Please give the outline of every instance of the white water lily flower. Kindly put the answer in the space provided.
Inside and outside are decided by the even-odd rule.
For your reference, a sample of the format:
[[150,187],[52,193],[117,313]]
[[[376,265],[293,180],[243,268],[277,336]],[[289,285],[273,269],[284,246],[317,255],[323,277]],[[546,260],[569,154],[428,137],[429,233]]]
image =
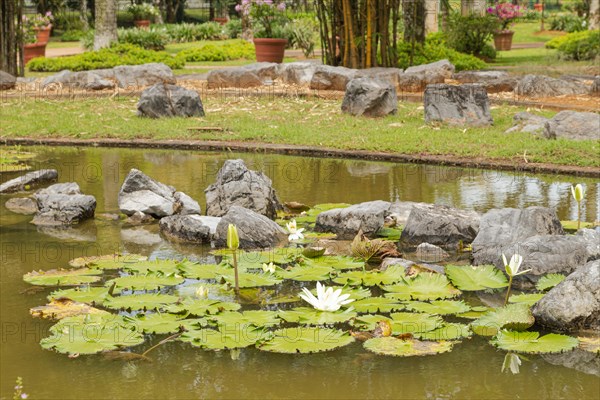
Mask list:
[[304,236],[302,233],[304,230],[304,228],[297,229],[296,219],[295,221],[295,219],[285,225],[289,233],[288,240],[291,241],[298,240],[304,238]]
[[262,265],[262,269],[265,273],[269,272],[267,273],[273,274],[274,273],[276,269],[275,265],[271,262],[269,264],[263,263]]
[[354,301],[354,299],[349,299],[350,294],[342,294],[342,290],[338,289],[334,291],[333,287],[327,287],[319,282],[317,282],[317,296],[315,297],[307,288],[303,288],[303,293],[298,296],[313,306],[315,309],[323,311],[338,311],[342,305],[348,304]]
[[506,257],[503,253],[502,256],[506,272],[510,277],[521,275],[531,271],[531,269],[526,270],[519,272],[519,269],[523,261],[523,257],[518,254],[514,254],[511,258],[509,264]]
[[195,292],[195,297],[200,298],[207,298],[209,293],[209,289],[204,286],[201,286],[197,288]]
[[574,188],[572,184],[571,187],[571,192],[573,197],[578,203],[582,201],[584,197],[585,193],[583,186],[581,184],[577,184]]

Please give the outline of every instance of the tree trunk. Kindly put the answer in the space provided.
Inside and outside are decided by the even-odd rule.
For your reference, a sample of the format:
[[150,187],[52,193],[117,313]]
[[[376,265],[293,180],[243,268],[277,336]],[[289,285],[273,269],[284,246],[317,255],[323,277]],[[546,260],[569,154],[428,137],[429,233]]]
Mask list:
[[482,0],[461,0],[461,15],[466,16],[474,14],[477,15],[482,16],[486,14],[486,2]]
[[425,0],[403,0],[402,4],[404,17],[404,41],[410,43],[424,43],[425,39]]
[[591,0],[590,6],[589,21],[589,30],[595,30],[600,29],[600,0]]
[[438,0],[425,0],[425,32],[426,34],[438,32]]
[[155,23],[158,24],[163,24],[164,22],[163,18],[164,6],[164,1],[162,0],[153,0],[153,6],[159,10],[158,14],[159,15],[155,17]]
[[80,20],[82,24],[82,30],[84,31],[88,31],[89,29],[88,15],[87,0],[80,0],[79,2]]
[[23,5],[21,0],[15,0],[13,1],[4,1],[0,2],[0,69],[15,76],[23,76],[24,72],[23,63],[23,45],[22,36],[16,33],[21,32],[22,9]]
[[111,42],[118,40],[117,33],[117,0],[95,0],[95,23],[94,50],[96,50],[110,46]]

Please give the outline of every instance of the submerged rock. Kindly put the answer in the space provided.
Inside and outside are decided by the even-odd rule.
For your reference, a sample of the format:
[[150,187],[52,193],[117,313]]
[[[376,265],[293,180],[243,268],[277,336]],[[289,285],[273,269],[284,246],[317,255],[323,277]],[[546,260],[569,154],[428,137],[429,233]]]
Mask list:
[[233,224],[237,227],[241,249],[270,248],[284,245],[288,243],[287,234],[278,224],[266,217],[251,210],[233,204],[221,219],[217,226],[215,238],[215,247],[222,248],[227,247],[227,230],[229,224]]
[[434,263],[442,261],[449,258],[449,254],[444,250],[438,246],[427,243],[422,243],[416,247],[416,255],[419,260],[425,262],[430,262]]
[[277,211],[282,209],[282,206],[273,187],[270,179],[261,172],[254,171],[247,168],[243,160],[240,159],[236,160],[227,160],[217,174],[216,182],[208,187],[205,191],[207,208],[206,215],[218,217],[225,215],[232,206],[236,205],[253,211],[272,219],[276,217]]
[[351,114],[356,116],[381,117],[397,113],[398,105],[397,107],[398,100],[394,86],[392,84],[377,80],[366,78],[357,78],[350,81],[347,86],[344,99],[341,107],[342,112]]
[[14,213],[26,215],[30,215],[34,214],[38,211],[37,204],[34,200],[28,197],[23,198],[14,198],[10,199],[5,203],[5,207],[9,210]]
[[475,84],[467,84],[459,86],[455,86],[443,84],[427,85],[424,96],[425,122],[431,122],[438,121],[456,125],[484,126],[493,124],[493,120],[491,116],[488,96],[486,90],[482,86]]
[[58,172],[54,169],[44,169],[30,172],[26,174],[3,183],[0,186],[0,193],[12,193],[14,192],[30,190],[29,187],[33,187],[55,181],[58,177]]
[[202,217],[198,215],[175,215],[163,218],[160,220],[159,225],[161,233],[170,240],[193,243],[210,243],[211,237],[210,227],[206,225],[202,222]]
[[55,226],[76,224],[88,218],[93,218],[96,206],[96,201],[94,197],[90,195],[83,195],[76,183],[66,183],[62,184],[56,184],[41,190],[34,194],[34,198],[37,203],[38,211],[31,222],[36,225],[49,226]]
[[156,220],[153,216],[146,214],[140,211],[136,211],[130,216],[125,219],[124,223],[127,225],[131,225],[136,226],[140,225],[149,224],[155,222]]
[[322,212],[317,217],[315,227],[315,232],[328,232],[337,234],[337,239],[348,240],[353,239],[361,230],[365,235],[373,237],[384,225],[384,222],[391,204],[389,202],[377,200],[358,204],[345,208],[334,209]]
[[138,116],[153,118],[170,117],[190,117],[194,116],[201,117],[205,115],[202,102],[197,92],[176,85],[156,84],[142,91],[140,99],[137,105],[138,112]]
[[544,130],[544,137],[551,139],[558,139],[562,138],[574,140],[600,140],[600,114],[589,112],[580,112],[568,111],[561,111],[545,123]]

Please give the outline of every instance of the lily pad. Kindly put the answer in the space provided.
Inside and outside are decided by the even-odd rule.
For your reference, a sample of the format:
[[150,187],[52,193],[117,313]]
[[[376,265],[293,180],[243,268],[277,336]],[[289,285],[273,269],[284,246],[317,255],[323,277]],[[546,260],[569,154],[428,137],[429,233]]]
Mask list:
[[103,301],[108,295],[108,287],[97,287],[85,286],[80,288],[64,289],[54,291],[48,296],[48,300],[55,300],[65,298],[78,302],[96,305],[102,305]]
[[118,293],[125,289],[134,290],[154,290],[169,286],[174,286],[184,282],[184,278],[177,275],[166,275],[159,273],[149,273],[144,275],[132,275],[119,277],[106,282],[106,286],[109,287],[115,284],[115,293]]
[[468,325],[457,323],[444,323],[442,326],[433,330],[426,332],[415,333],[414,336],[422,340],[432,340],[436,341],[447,340],[456,340],[469,337],[473,334],[472,333]]
[[433,301],[429,303],[423,302],[417,302],[415,301],[406,303],[406,309],[416,312],[443,315],[453,315],[468,312],[470,308],[464,301],[460,300],[456,301],[446,300],[441,300],[439,301]]
[[399,241],[403,229],[401,228],[384,227],[384,228],[379,229],[377,232],[377,236],[388,240],[395,241]]
[[222,329],[226,331],[231,327],[237,327],[249,325],[256,327],[269,327],[279,325],[281,322],[277,312],[265,310],[250,310],[242,312],[226,312],[210,317],[210,320],[215,321],[219,327],[225,327]]
[[344,331],[317,327],[309,327],[299,326],[276,330],[271,339],[261,344],[258,348],[264,351],[280,353],[289,353],[293,354],[300,353],[312,353],[330,351],[347,345],[354,342],[354,338]]
[[[238,276],[239,280],[239,287],[242,288],[265,287],[277,285],[284,280],[280,279],[273,275],[264,273],[257,273],[239,272]],[[233,286],[235,283],[234,273],[235,272],[231,271],[227,274],[222,276],[226,282]]]
[[57,300],[53,300],[47,305],[35,307],[30,309],[30,314],[34,317],[53,319],[60,319],[71,316],[93,314],[108,314],[108,312],[89,306],[88,304],[76,302],[68,299],[59,299]]
[[456,314],[456,317],[468,319],[477,319],[481,317],[488,312],[493,310],[494,309],[484,306],[472,306],[470,310],[470,311],[465,312],[458,314]]
[[509,303],[520,303],[525,304],[529,306],[532,306],[540,300],[546,294],[542,293],[529,293],[531,294],[527,294],[511,295],[509,298]]
[[74,259],[69,262],[69,265],[73,267],[82,267],[86,266],[101,269],[119,269],[126,268],[128,265],[142,261],[146,261],[147,257],[135,254],[109,254],[109,255],[82,257]]
[[378,322],[383,321],[389,321],[391,325],[393,335],[398,335],[410,333],[425,332],[431,331],[440,327],[444,324],[441,317],[436,315],[410,313],[405,312],[391,314],[392,318],[387,317],[380,315],[363,315],[356,317],[352,325],[362,331],[370,331],[374,330]]
[[328,266],[308,265],[298,265],[285,270],[278,269],[275,273],[275,275],[280,278],[298,281],[325,281],[330,279],[333,268]]
[[471,266],[461,266],[449,265],[445,267],[446,274],[454,286],[463,291],[475,291],[489,289],[496,289],[503,288],[508,286],[508,282],[504,274],[493,265]]
[[[228,284],[217,284],[202,282],[197,282],[199,283],[188,284],[184,286],[179,286],[177,289],[177,293],[183,297],[202,298],[204,297],[219,300],[233,300],[235,296],[234,290]],[[204,290],[208,292],[206,296],[203,295]]]
[[[294,216],[295,219],[299,227],[302,225],[311,225],[315,224],[317,216],[321,213],[328,210],[340,208],[345,208],[350,206],[350,204],[342,203],[327,203],[323,204],[316,205],[310,209],[300,215]],[[286,220],[276,220],[281,226],[285,226]]]
[[539,279],[536,285],[536,289],[540,291],[545,291],[550,289],[554,287],[560,283],[565,279],[565,275],[559,274],[547,274]]
[[265,331],[248,326],[235,329],[229,329],[226,331],[222,331],[211,329],[205,329],[191,330],[183,333],[179,338],[180,341],[187,342],[194,346],[209,350],[219,350],[243,348],[254,345],[258,341],[265,337]]
[[349,310],[332,312],[322,311],[307,307],[300,307],[289,310],[281,311],[278,312],[279,317],[288,322],[293,323],[298,323],[308,325],[329,325],[346,322],[357,315],[356,313]]
[[196,264],[187,260],[178,261],[180,260],[159,259],[151,261],[144,261],[128,263],[124,263],[124,269],[138,274],[157,273],[161,273],[167,275],[177,274],[180,273],[180,268],[187,264]]
[[205,299],[195,299],[187,298],[176,304],[172,304],[165,308],[166,311],[174,313],[181,313],[186,312],[189,314],[199,316],[203,316],[207,314],[216,314],[223,311],[235,311],[242,307],[240,304],[231,302],[225,302],[217,300]]
[[[263,263],[287,264],[295,261],[303,253],[301,248],[284,247],[282,248],[277,248],[261,251],[238,251],[237,254],[238,268],[246,270],[247,269],[260,269]],[[232,266],[233,256],[231,251],[227,249],[216,250],[211,253],[221,256]]]
[[33,271],[28,273],[23,276],[23,280],[28,283],[41,286],[71,286],[92,283],[99,281],[101,278],[102,271],[101,270],[85,268],[81,268],[77,269],[56,269],[45,271]]
[[[560,221],[562,226],[565,231],[572,232],[576,232],[578,229],[578,221],[572,221],[568,220],[570,221]],[[580,225],[581,228],[586,228],[593,229],[594,227],[594,223],[590,222],[586,222],[582,221]]]
[[180,315],[176,315],[167,313],[152,313],[148,314],[138,314],[132,317],[124,317],[124,320],[132,325],[134,325],[145,333],[152,334],[161,334],[174,333],[179,331],[182,325],[182,321],[185,317]]
[[590,352],[598,354],[600,354],[600,337],[578,337],[579,343],[579,347],[584,350]]
[[146,293],[142,294],[135,294],[112,297],[110,296],[106,298],[103,305],[108,308],[119,310],[121,309],[126,310],[147,310],[160,309],[174,303],[178,300],[178,296],[156,293]]
[[522,331],[532,326],[535,321],[530,309],[526,304],[510,304],[504,307],[496,309],[485,314],[471,324],[471,328],[475,334],[485,336],[493,336],[503,329]]
[[353,302],[348,305],[355,309],[357,312],[364,313],[377,313],[375,312],[388,313],[394,311],[400,310],[404,308],[403,304],[394,299],[382,297],[370,297],[362,299]]
[[308,259],[304,259],[302,264],[307,265],[329,266],[337,270],[349,270],[364,269],[365,263],[352,257],[346,256],[323,256],[318,258]]
[[405,275],[404,270],[401,266],[391,265],[384,271],[377,270],[365,271],[349,271],[340,273],[337,278],[333,279],[334,282],[341,284],[348,284],[354,286],[365,285],[365,286],[388,285],[402,281]]
[[436,342],[434,341],[421,341],[412,339],[404,340],[393,337],[381,337],[367,340],[363,343],[364,348],[372,352],[383,355],[403,357],[414,356],[420,356],[433,355],[451,351],[453,346],[453,342],[447,341]]
[[559,353],[571,350],[578,346],[579,342],[576,338],[564,335],[551,333],[540,337],[539,332],[524,332],[512,331],[503,329],[490,341],[493,345],[504,350],[522,353],[530,353],[534,354],[547,353]]
[[185,263],[180,265],[179,269],[180,269],[182,275],[187,278],[207,280],[214,279],[218,279],[222,276],[233,272],[233,270],[230,266],[222,264],[218,265],[212,264]]
[[413,278],[408,278],[397,284],[384,286],[382,288],[389,293],[384,296],[402,300],[429,300],[444,299],[456,297],[461,294],[460,290],[453,287],[444,275],[431,273],[422,273]]

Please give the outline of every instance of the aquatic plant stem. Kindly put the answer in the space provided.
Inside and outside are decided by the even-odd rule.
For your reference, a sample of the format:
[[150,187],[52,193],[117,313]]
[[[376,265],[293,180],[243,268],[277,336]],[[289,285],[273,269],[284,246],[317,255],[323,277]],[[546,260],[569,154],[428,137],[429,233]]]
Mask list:
[[158,343],[155,345],[151,347],[143,353],[140,355],[143,357],[147,357],[147,354],[151,351],[163,344],[181,335],[181,332],[174,334],[162,340]]
[[504,306],[506,306],[508,302],[509,297],[512,284],[513,277],[509,275],[509,281],[506,295],[504,303]]
[[577,216],[577,220],[578,222],[577,229],[580,230],[581,224],[581,202],[578,201],[577,204],[578,204],[577,211],[578,209]]
[[234,272],[235,284],[235,291],[237,296],[239,296],[239,283],[238,270],[237,255],[237,251],[235,250],[232,251],[233,255]]

